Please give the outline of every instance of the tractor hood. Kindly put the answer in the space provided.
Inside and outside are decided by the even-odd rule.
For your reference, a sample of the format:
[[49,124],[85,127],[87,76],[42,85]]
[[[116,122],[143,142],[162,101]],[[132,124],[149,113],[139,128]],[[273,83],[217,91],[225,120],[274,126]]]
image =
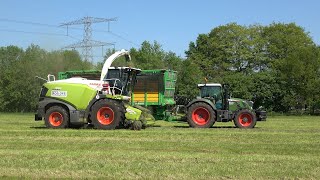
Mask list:
[[248,109],[252,110],[253,109],[252,105],[253,107],[253,102],[248,101],[243,99],[237,98],[230,98],[232,99],[228,99],[229,103],[229,106],[230,110],[234,111],[238,109]]

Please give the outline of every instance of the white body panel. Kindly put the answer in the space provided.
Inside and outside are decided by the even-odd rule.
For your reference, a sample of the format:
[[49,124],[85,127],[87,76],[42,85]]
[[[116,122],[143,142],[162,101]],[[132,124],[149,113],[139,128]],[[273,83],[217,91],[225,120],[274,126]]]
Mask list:
[[[102,84],[108,84],[108,82],[102,82],[98,80],[89,80],[85,78],[78,77],[74,77],[72,78],[60,80],[47,82],[51,84],[59,83],[63,83],[76,84],[81,84],[86,85],[98,91],[99,91],[103,88]],[[110,90],[109,88],[108,92]]]
[[209,86],[218,86],[222,87],[222,85],[218,83],[210,83],[206,84],[198,84],[198,87]]

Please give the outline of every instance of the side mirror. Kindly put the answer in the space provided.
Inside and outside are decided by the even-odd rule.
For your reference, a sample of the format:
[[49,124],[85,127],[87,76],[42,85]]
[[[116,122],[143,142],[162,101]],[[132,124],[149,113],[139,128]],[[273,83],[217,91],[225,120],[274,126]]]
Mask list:
[[225,89],[228,89],[228,91],[230,87],[229,84],[224,84],[221,86]]
[[225,95],[228,99],[231,98],[230,88],[229,84],[223,84],[223,87],[222,85]]

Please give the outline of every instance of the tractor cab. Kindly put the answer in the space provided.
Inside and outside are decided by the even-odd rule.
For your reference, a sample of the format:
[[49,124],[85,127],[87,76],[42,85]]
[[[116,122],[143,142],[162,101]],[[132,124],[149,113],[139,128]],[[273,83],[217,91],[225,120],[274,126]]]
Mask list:
[[198,84],[198,88],[200,89],[200,98],[208,99],[208,100],[212,101],[215,105],[217,109],[223,109],[224,97],[224,93],[225,91],[223,90],[224,88],[225,87],[220,84],[216,83],[213,83],[209,84]]

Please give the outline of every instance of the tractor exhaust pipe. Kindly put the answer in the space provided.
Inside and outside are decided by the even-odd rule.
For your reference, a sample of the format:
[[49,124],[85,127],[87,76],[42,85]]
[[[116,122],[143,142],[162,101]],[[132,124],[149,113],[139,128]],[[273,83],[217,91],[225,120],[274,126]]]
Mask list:
[[224,92],[223,99],[224,97],[223,101],[224,99],[223,108],[225,110],[229,110],[229,103],[228,99],[230,98],[229,89],[229,85],[227,84],[223,84],[223,90]]

